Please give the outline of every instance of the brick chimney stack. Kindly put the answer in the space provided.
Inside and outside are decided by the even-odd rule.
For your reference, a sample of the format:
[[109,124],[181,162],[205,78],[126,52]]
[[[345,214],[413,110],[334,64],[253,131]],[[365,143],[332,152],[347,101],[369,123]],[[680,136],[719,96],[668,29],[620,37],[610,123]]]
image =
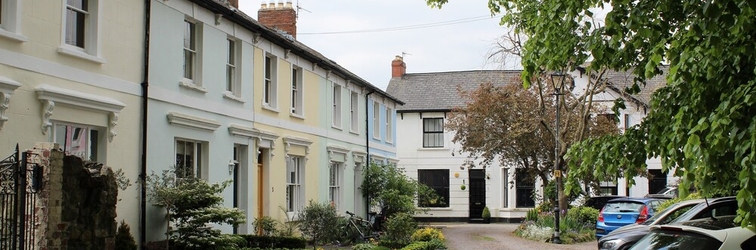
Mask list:
[[392,68],[392,78],[399,78],[403,77],[406,73],[406,65],[403,61],[403,57],[397,55],[391,64]]
[[271,0],[271,2],[266,4],[264,0],[258,12],[258,21],[265,26],[283,31],[296,38],[296,14],[291,0],[286,0],[285,3],[281,0],[276,4],[275,0]]

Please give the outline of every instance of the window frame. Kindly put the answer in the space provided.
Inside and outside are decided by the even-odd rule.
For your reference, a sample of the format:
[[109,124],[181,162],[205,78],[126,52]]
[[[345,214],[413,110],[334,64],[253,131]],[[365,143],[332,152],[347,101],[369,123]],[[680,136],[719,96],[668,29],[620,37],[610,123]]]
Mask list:
[[418,183],[422,183],[432,189],[444,200],[439,203],[435,204],[429,204],[421,199],[423,197],[418,197],[418,207],[429,208],[446,208],[450,207],[450,173],[449,169],[418,169]]
[[28,40],[21,32],[21,12],[22,0],[0,0],[0,37],[4,37],[18,42],[25,42]]
[[[191,148],[193,152],[193,155],[191,155],[192,164],[191,168],[193,177],[200,179],[207,179],[205,171],[205,158],[204,151],[207,150],[206,144],[208,143],[201,141],[183,138],[174,138],[174,147],[175,163],[174,167],[177,178],[184,178],[185,176],[181,170],[187,167],[182,165],[179,161],[179,155],[183,156],[184,164],[186,161],[186,150],[188,144],[192,144]],[[184,151],[181,153],[185,154],[179,154],[179,144],[183,144]]]
[[291,106],[290,112],[294,115],[300,117],[304,117],[303,92],[303,68],[295,66],[292,67],[291,100]]
[[290,156],[287,162],[286,173],[286,203],[287,212],[290,213],[297,214],[304,205],[304,197],[303,181],[305,177],[304,174],[304,157],[298,156]]
[[386,116],[384,120],[385,120],[386,139],[385,140],[390,143],[393,142],[393,128],[392,119],[393,109],[386,107],[385,110],[385,114]]
[[356,91],[351,91],[350,96],[350,132],[357,133],[358,133],[359,125],[359,96]]
[[[445,144],[444,137],[444,122],[445,122],[443,117],[429,117],[427,118],[422,118],[423,135],[422,142],[423,143],[422,148],[444,148]],[[440,121],[440,129],[436,129],[432,130],[426,125],[430,125],[425,121],[430,121],[435,120]],[[429,138],[432,134],[436,143],[430,144]],[[437,137],[440,136],[440,139],[434,137]],[[440,146],[439,144],[440,141]]]
[[[186,19],[184,21],[184,30],[182,50],[183,52],[183,78],[189,82],[193,83],[197,81],[198,64],[197,66],[198,60],[197,31],[198,31],[196,22]],[[187,59],[188,55],[191,58]],[[187,64],[191,64],[188,67]]]
[[[75,155],[85,160],[94,161],[100,161],[104,162],[106,158],[106,153],[107,141],[104,139],[107,131],[107,129],[103,127],[67,122],[55,121],[53,123],[53,129],[52,142],[59,144],[65,155]],[[84,155],[80,155],[69,151],[68,139],[68,130],[69,126],[73,129],[82,128],[86,137],[84,138],[86,145],[83,152]],[[65,134],[61,137],[59,128],[64,125]],[[72,145],[76,138],[70,138]],[[63,139],[64,141],[60,143],[59,139]]]
[[227,49],[226,72],[226,92],[231,94],[233,96],[239,98],[241,97],[240,70],[241,53],[240,44],[241,44],[239,40],[233,37],[227,37]]
[[[535,207],[535,201],[532,196],[532,194],[535,190],[535,178],[527,174],[527,169],[517,168],[515,172],[515,181],[516,203],[515,208],[530,208]],[[524,201],[520,199],[526,197]],[[524,178],[528,178],[530,180],[522,179]],[[522,192],[527,192],[524,194],[520,193]]]
[[344,164],[341,162],[332,162],[329,167],[329,202],[335,207],[337,211],[340,211],[342,200],[342,195],[343,193],[341,187],[344,181],[343,178],[343,174]]
[[277,105],[277,57],[271,54],[266,54],[264,59],[263,72],[264,81],[263,86],[263,96],[262,100],[263,104],[263,108],[265,108],[276,111]]
[[[102,64],[107,61],[101,55],[101,15],[102,5],[104,1],[98,0],[81,0],[87,6],[85,10],[78,7],[69,5],[67,0],[62,4],[61,43],[58,49],[59,53],[71,56]],[[81,35],[80,39],[83,44],[81,45],[68,43],[69,33],[71,29],[69,22],[73,17],[69,16],[70,10],[75,12],[82,11],[86,12],[81,22],[70,22],[81,25]]]
[[381,138],[380,125],[380,105],[377,101],[373,101],[373,138],[378,140]]
[[332,92],[332,128],[342,129],[342,110],[341,91],[342,87],[339,84],[333,83]]

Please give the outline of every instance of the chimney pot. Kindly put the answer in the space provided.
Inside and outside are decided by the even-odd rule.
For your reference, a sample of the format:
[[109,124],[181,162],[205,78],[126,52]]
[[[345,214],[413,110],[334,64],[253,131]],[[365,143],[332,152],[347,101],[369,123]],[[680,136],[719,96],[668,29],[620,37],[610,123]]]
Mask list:
[[261,5],[260,10],[264,10],[267,9],[267,5],[268,5],[266,1],[262,1]]
[[293,7],[292,1],[291,0],[287,0],[285,4],[285,8],[290,9],[294,8]]

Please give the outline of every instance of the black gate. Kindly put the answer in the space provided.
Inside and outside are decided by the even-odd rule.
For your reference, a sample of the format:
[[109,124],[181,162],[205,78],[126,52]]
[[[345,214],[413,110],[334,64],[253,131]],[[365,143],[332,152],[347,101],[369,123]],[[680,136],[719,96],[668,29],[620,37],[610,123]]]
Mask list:
[[35,213],[36,194],[40,190],[42,173],[42,167],[36,164],[27,164],[27,160],[31,153],[24,152],[22,156],[19,150],[18,145],[16,145],[15,153],[0,161],[0,250],[25,250],[34,248],[36,218]]

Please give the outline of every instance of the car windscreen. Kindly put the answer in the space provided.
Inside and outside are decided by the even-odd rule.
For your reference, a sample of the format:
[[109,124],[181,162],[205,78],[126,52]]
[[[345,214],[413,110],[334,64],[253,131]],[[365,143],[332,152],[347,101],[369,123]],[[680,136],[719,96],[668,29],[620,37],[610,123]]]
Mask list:
[[613,201],[606,204],[603,209],[603,212],[640,212],[644,205],[644,204],[639,202],[625,201]]
[[692,208],[696,204],[690,204],[680,205],[679,203],[671,206],[662,211],[657,213],[646,221],[641,224],[645,225],[661,225],[668,224]]
[[634,244],[630,250],[680,249],[718,249],[722,244],[722,242],[708,236],[691,232],[677,231],[655,230],[650,233]]

